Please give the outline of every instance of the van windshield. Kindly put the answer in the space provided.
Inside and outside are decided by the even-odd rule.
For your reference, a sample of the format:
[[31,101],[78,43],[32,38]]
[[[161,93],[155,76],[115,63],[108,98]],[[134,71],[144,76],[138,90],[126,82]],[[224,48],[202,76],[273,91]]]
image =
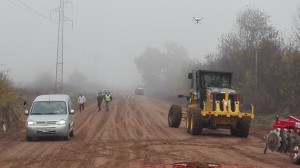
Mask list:
[[67,112],[66,103],[63,101],[38,101],[34,102],[30,115],[44,115],[61,114],[67,114]]

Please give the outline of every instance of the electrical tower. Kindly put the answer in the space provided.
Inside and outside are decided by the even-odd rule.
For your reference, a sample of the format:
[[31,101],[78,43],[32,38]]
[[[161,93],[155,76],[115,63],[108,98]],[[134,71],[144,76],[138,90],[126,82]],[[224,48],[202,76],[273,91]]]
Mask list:
[[[61,93],[63,88],[63,56],[64,52],[63,47],[64,27],[64,22],[67,21],[73,21],[69,19],[67,19],[64,15],[64,7],[65,3],[71,3],[69,2],[65,2],[65,0],[60,0],[60,6],[52,11],[58,12],[59,13],[58,32],[57,52],[56,69],[56,75],[55,88],[55,92],[57,93]],[[51,18],[51,13],[50,16]]]

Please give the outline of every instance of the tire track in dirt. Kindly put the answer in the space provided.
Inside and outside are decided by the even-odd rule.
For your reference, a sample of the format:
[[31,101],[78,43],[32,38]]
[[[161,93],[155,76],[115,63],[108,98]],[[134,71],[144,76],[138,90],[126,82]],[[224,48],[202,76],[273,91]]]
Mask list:
[[[150,115],[144,116],[140,114],[144,108],[134,101],[125,99],[126,98],[122,97],[116,102],[118,104],[116,109],[111,112],[117,114],[111,114],[110,118],[111,117],[115,123],[109,130],[115,136],[116,132],[118,137],[115,138],[119,140],[118,147],[114,149],[115,143],[111,143],[113,147],[109,149],[116,159],[112,161],[107,162],[105,166],[110,166],[114,164],[116,165],[121,164],[120,161],[124,163],[124,158],[129,158],[130,161],[138,156],[143,158],[147,158],[144,151],[140,152],[136,151],[132,152],[133,151],[128,150],[128,145],[123,143],[127,141],[135,144],[140,142],[134,139],[142,139],[144,134],[139,133],[139,130],[145,130],[145,121],[147,121],[150,126],[153,127],[153,123],[148,122],[148,120],[151,120]],[[155,137],[156,140],[160,137]],[[132,107],[129,109],[125,107]],[[158,156],[156,160],[160,159]],[[136,129],[130,129],[134,127]],[[106,143],[106,146],[110,145]],[[100,142],[103,143],[105,142]]]
[[80,113],[79,111],[76,112],[75,117],[75,131],[74,133],[77,138],[75,139],[80,139],[85,138],[83,139],[88,140],[89,135],[92,131],[91,132],[87,131],[92,129],[91,128],[95,121],[95,115],[94,113],[96,109],[95,108],[95,104],[89,105],[91,106],[86,107],[84,111]]
[[75,137],[68,141],[63,141],[51,138],[30,142],[25,141],[25,131],[17,132],[0,139],[0,167],[38,167],[59,167],[70,167],[75,168],[88,167],[147,167],[163,167],[163,165],[170,165],[174,162],[183,161],[215,162],[220,163],[229,167],[289,167],[293,168],[298,166],[291,164],[287,154],[274,153],[262,154],[264,146],[263,131],[252,129],[247,139],[231,137],[229,130],[204,130],[204,135],[198,136],[193,136],[186,133],[184,121],[179,128],[172,128],[168,127],[167,120],[168,111],[170,104],[160,101],[142,96],[133,96],[128,99],[123,96],[115,96],[111,104],[111,112],[104,111],[98,112],[96,101],[87,105],[85,111],[81,113],[75,112]]
[[[142,128],[136,131],[138,132],[142,132],[144,137],[142,138],[168,138],[171,134],[168,133],[165,128],[168,126],[166,125],[167,121],[166,118],[162,117],[161,116],[160,112],[156,110],[155,106],[157,106],[157,104],[152,104],[152,103],[149,105],[144,102],[145,97],[134,97],[135,101],[134,102],[130,104],[131,112],[135,112],[135,115],[136,123],[140,125],[142,127],[138,127],[135,129]],[[143,131],[140,130],[142,129]]]

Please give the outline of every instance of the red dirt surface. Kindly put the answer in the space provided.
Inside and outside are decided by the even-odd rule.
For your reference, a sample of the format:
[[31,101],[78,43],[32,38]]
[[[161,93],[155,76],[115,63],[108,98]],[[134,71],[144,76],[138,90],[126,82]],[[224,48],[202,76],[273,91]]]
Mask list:
[[[174,162],[184,162],[217,163],[226,168],[273,168],[286,167],[288,168],[299,167],[292,164],[288,154],[276,153],[269,152],[263,155],[265,144],[264,136],[269,132],[269,129],[263,128],[251,128],[250,134],[248,138],[239,138],[231,136],[229,130],[215,130],[203,129],[203,135],[197,136],[193,136],[186,133],[184,121],[179,128],[169,128],[167,122],[168,110],[170,106],[169,103],[151,99],[143,96],[135,96],[127,99],[125,95],[115,98],[111,104],[111,111],[107,112],[103,110],[98,112],[96,102],[87,106],[84,112],[80,113],[76,110],[75,119],[76,124],[75,137],[68,141],[61,140],[56,138],[45,138],[30,142],[27,142],[25,138],[25,128],[18,131],[14,131],[10,130],[7,134],[0,136],[0,168],[22,168],[26,167],[35,168],[57,168],[64,167],[81,168],[85,167],[98,168],[140,168],[144,167],[167,168],[171,167]],[[103,104],[101,109],[105,109]]]

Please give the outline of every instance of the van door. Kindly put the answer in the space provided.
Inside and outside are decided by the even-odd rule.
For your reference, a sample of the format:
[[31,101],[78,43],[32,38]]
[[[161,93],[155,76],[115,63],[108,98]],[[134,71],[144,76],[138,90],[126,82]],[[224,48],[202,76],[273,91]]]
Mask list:
[[[70,131],[73,130],[74,126],[74,111],[72,108],[71,103],[70,101],[67,101],[68,113],[68,119],[70,126]],[[73,110],[73,112],[71,111]]]

